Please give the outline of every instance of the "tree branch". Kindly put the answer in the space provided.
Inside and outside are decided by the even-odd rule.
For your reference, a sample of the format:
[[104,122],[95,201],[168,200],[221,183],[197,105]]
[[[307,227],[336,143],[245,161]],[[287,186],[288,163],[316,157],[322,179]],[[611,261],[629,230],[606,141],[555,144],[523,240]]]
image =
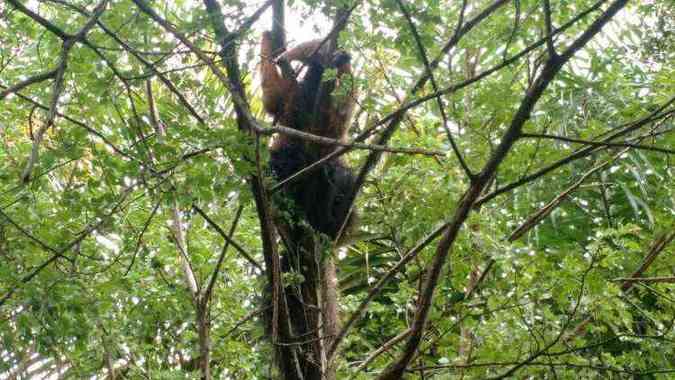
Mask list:
[[[420,56],[432,85],[435,92],[439,90],[424,47],[417,29],[411,16],[403,1],[404,0],[397,0],[400,9],[408,23],[419,52]],[[466,176],[471,180],[474,176],[467,164],[454,139],[448,125],[448,118],[445,111],[445,106],[441,96],[436,98],[439,111],[442,118],[442,124],[452,148],[452,149]],[[458,27],[461,22],[461,18],[463,14],[464,8],[463,6]]]
[[259,270],[263,272],[263,269],[259,263],[235,241],[231,238],[230,234],[227,233],[212,219],[199,207],[195,204],[191,205],[195,211],[200,214],[209,225],[216,230],[217,233],[224,239],[226,243],[231,245],[250,263]]
[[317,135],[292,128],[281,126],[265,128],[256,131],[261,135],[270,135],[277,133],[298,138],[307,141],[322,145],[346,147],[352,149],[361,149],[373,151],[418,155],[433,156],[446,156],[445,152],[437,150],[429,150],[418,148],[391,147],[373,144],[369,144],[354,142],[345,142],[340,140]]
[[552,30],[553,30],[552,22],[551,17],[551,9],[549,0],[543,0],[543,6],[545,25],[545,31],[547,36],[546,43],[548,54],[550,58],[557,57],[557,53],[555,49]]
[[575,191],[592,175],[602,170],[619,158],[631,148],[625,148],[606,161],[594,167],[585,173],[573,184],[543,207],[527,218],[527,220],[512,232],[508,239],[509,242],[513,242],[521,237],[526,233],[537,225]]
[[548,139],[593,146],[600,147],[598,146],[611,147],[627,147],[637,149],[653,151],[669,154],[675,154],[675,149],[670,149],[645,145],[635,144],[624,142],[617,142],[617,143],[602,141],[592,141],[552,135],[546,134],[539,134],[523,133],[521,137],[525,138],[544,139]]
[[58,72],[58,68],[47,72],[38,74],[33,76],[10,87],[0,92],[0,101],[4,99],[7,96],[33,84],[41,82],[46,80],[55,78]]
[[31,10],[26,7],[17,0],[7,0],[7,2],[13,5],[18,10],[38,23],[64,41],[65,41],[72,37],[72,36],[67,33],[57,26]]
[[[64,39],[59,64],[55,70],[52,94],[47,120],[34,136],[31,152],[27,163],[21,175],[22,182],[27,183],[30,179],[33,168],[38,158],[39,152],[39,147],[46,132],[54,123],[57,113],[57,108],[59,99],[64,88],[64,77],[67,66],[69,52],[75,43],[82,41],[88,32],[94,25],[105,9],[108,0],[102,0],[95,8],[91,17],[77,33]],[[35,17],[31,16],[37,21],[40,16],[33,13]],[[27,12],[33,12],[26,8],[22,8]],[[14,0],[9,0],[12,2],[17,2]]]
[[[665,248],[669,244],[675,239],[675,232],[670,232],[657,237],[652,244],[647,254],[644,258],[641,264],[631,275],[629,280],[624,281],[621,287],[622,292],[625,293],[632,289],[638,279],[640,279],[644,272],[650,267],[657,257]],[[579,336],[583,336],[586,332],[586,327],[593,321],[593,317],[588,317],[576,326],[576,327],[570,334],[565,337],[564,341],[568,341]]]
[[213,272],[201,300],[204,308],[207,306],[210,301],[213,289],[215,284],[217,280],[218,275],[226,254],[231,241],[243,210],[243,206],[239,206],[235,214],[235,216],[228,233],[228,239],[226,240]]
[[675,277],[651,277],[631,278],[627,278],[623,277],[614,279],[611,281],[630,283],[638,282],[645,283],[675,283]]

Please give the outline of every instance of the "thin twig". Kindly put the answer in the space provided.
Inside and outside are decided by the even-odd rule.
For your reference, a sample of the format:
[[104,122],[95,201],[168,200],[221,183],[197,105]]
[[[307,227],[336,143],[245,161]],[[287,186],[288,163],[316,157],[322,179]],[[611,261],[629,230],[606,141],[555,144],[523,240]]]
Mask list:
[[629,282],[633,283],[633,282],[656,283],[675,283],[675,277],[649,277],[633,278],[629,278],[623,277],[612,279],[612,281],[621,282]]
[[626,152],[631,148],[625,148],[613,156],[609,159],[594,167],[582,175],[578,180],[544,206],[531,215],[530,217],[511,233],[508,239],[509,242],[513,242],[521,237],[526,233],[537,225],[575,191],[592,175],[602,170],[622,156]]
[[527,365],[543,355],[563,339],[565,332],[572,322],[579,309],[584,292],[587,276],[594,267],[594,259],[587,269],[583,273],[581,277],[581,283],[579,292],[575,300],[573,309],[572,310],[567,317],[567,319],[556,336],[556,337],[543,347],[530,355],[523,361],[518,363],[501,375],[490,378],[490,380],[498,380],[512,377],[519,369]]
[[267,311],[272,306],[267,306],[262,308],[254,310],[249,313],[243,318],[236,323],[235,324],[232,328],[225,333],[221,338],[223,340],[229,336],[236,331],[239,327],[245,323],[258,315],[263,313]]
[[272,6],[275,0],[268,0],[244,21],[235,32],[229,33],[227,38],[220,43],[225,48],[228,44],[236,42],[234,41],[242,36],[243,36],[262,15],[270,6]]
[[[436,81],[427,56],[426,50],[423,45],[422,41],[414,22],[403,0],[397,0],[400,9],[408,23],[424,66],[433,88],[436,93],[439,89]],[[472,179],[474,175],[471,171],[458,147],[450,130],[448,124],[448,119],[442,97],[440,96],[436,98],[437,105],[442,118],[442,124],[452,148],[452,149],[466,176],[470,179]],[[461,20],[458,24],[458,29],[460,26]],[[462,8],[462,14],[464,9]]]
[[235,241],[212,219],[199,207],[195,204],[191,205],[195,211],[197,211],[211,227],[215,229],[222,238],[231,245],[250,263],[258,269],[262,271],[263,269],[259,263],[242,247]]
[[158,210],[161,203],[161,197],[155,204],[148,219],[144,223],[143,227],[136,240],[136,244],[132,258],[126,270],[123,275],[123,277],[129,273],[133,266],[135,262],[138,253],[142,244],[143,237],[145,233],[149,227],[155,215]]
[[44,250],[58,255],[62,254],[58,250],[52,247],[45,243],[41,240],[33,235],[30,231],[21,226],[11,218],[0,208],[0,215],[10,223],[15,228],[29,239],[35,243]]
[[405,339],[410,333],[410,329],[406,329],[383,344],[375,350],[368,355],[364,360],[354,371],[348,380],[356,378],[359,373],[367,368],[367,366],[379,356],[384,353],[390,350],[397,344],[401,341]]
[[[631,279],[639,279],[642,275],[652,264],[660,253],[662,253],[666,246],[675,239],[675,232],[671,232],[671,233],[658,236],[651,245],[649,250],[639,267],[630,276]],[[580,322],[572,332],[565,337],[564,341],[568,341],[579,336],[583,336],[586,332],[586,327],[593,321],[593,317],[588,317],[581,322]],[[621,289],[623,293],[626,293],[634,287],[636,281],[628,280],[622,284]]]
[[134,188],[140,183],[136,182],[123,190],[119,201],[113,206],[109,212],[101,217],[97,218],[86,226],[79,235],[59,249],[48,259],[36,267],[28,274],[22,277],[17,285],[8,290],[6,294],[0,299],[0,307],[18,290],[21,285],[29,282],[39,274],[43,270],[58,259],[65,257],[65,253],[82,242],[86,238],[108,221],[111,217],[124,208],[123,205],[126,199],[131,193]]
[[669,154],[675,154],[675,149],[670,149],[646,145],[635,144],[624,142],[593,141],[553,135],[543,134],[523,133],[522,138],[548,139],[593,146],[618,147],[628,147],[636,149],[654,151]]
[[217,263],[214,269],[206,289],[202,297],[202,301],[203,307],[206,307],[210,301],[212,292],[226,254],[235,231],[241,216],[243,209],[243,205],[238,207],[235,216],[228,233],[229,240],[226,240],[218,259]]

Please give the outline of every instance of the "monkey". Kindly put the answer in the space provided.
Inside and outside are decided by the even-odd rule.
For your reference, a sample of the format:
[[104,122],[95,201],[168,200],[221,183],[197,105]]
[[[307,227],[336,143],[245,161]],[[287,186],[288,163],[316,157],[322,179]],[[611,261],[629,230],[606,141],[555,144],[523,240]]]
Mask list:
[[[346,140],[351,115],[355,106],[356,97],[351,65],[351,57],[346,52],[328,53],[327,45],[321,46],[322,40],[313,40],[298,45],[273,59],[270,32],[264,32],[261,43],[261,57],[262,97],[264,108],[279,124],[305,132],[342,141]],[[355,182],[353,172],[339,157],[327,161],[318,169],[284,188],[285,192],[305,216],[306,220],[313,229],[334,239],[343,236],[353,224],[354,217],[350,211],[349,197]],[[270,145],[270,167],[277,180],[282,181],[335,150],[336,146],[316,144],[286,135],[276,135]],[[299,61],[308,67],[302,79],[283,78],[276,64],[283,60],[288,62]],[[326,69],[336,69],[335,78],[322,82],[322,77]]]

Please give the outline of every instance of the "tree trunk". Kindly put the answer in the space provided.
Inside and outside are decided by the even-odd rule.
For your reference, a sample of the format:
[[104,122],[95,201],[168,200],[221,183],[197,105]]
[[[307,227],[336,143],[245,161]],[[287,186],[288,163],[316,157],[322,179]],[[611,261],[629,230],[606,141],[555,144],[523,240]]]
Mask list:
[[211,380],[210,365],[210,323],[208,310],[208,306],[199,305],[197,308],[197,324],[199,344],[199,367],[201,374],[201,380]]

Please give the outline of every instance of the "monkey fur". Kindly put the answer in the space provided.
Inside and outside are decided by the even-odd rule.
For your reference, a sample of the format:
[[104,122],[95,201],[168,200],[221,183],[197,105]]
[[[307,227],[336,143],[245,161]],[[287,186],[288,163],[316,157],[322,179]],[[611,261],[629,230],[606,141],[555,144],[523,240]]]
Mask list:
[[[314,40],[300,44],[273,60],[270,32],[264,32],[261,43],[261,67],[263,102],[265,110],[281,125],[317,135],[345,141],[349,127],[348,123],[355,105],[355,93],[349,54],[342,52],[330,55],[326,46],[320,46],[322,40]],[[345,165],[341,159],[335,158],[324,163],[316,170],[285,186],[284,191],[295,204],[312,228],[334,239],[342,236],[354,222],[350,211],[350,202],[348,198],[354,186],[354,176],[351,169]],[[335,150],[337,146],[321,145],[281,134],[274,137],[270,145],[270,168],[280,182]],[[300,80],[284,78],[280,73],[275,63],[281,60],[302,62],[308,69]],[[336,69],[335,78],[322,82],[322,77],[326,69]]]

